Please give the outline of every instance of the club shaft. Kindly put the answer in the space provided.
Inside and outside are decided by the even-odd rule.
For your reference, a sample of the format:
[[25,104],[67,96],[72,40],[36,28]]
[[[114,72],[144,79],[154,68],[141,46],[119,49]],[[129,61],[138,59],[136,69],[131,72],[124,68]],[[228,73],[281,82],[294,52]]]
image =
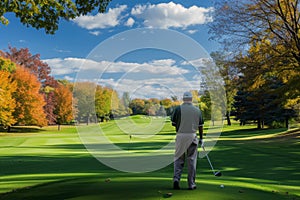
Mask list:
[[203,149],[205,153],[207,159],[214,174],[215,174],[215,171],[210,160],[208,155],[205,150],[204,146],[202,146]]

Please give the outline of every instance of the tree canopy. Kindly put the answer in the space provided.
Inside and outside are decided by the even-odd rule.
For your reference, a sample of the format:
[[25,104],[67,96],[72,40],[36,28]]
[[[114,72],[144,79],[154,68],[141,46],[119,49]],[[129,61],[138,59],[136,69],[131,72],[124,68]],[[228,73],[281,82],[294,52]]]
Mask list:
[[11,77],[9,72],[0,70],[0,124],[4,126],[5,127],[9,127],[12,125],[16,122],[15,118],[13,116],[13,112],[15,111],[16,103],[15,99],[12,96],[13,94],[16,90],[16,82],[13,81]]
[[54,34],[57,29],[58,31],[58,25],[61,19],[69,20],[81,15],[85,15],[90,12],[94,10],[98,10],[98,12],[105,12],[106,8],[110,1],[111,0],[74,0],[76,1],[68,0],[61,1],[53,0],[2,0],[0,3],[0,23],[7,25],[9,23],[8,19],[3,15],[10,12],[15,13],[15,16],[20,19],[21,23],[27,26],[31,26],[37,29],[44,28],[46,33],[50,34]]
[[43,126],[47,125],[46,115],[44,111],[43,107],[45,103],[43,95],[39,93],[41,85],[36,76],[30,73],[29,70],[23,67],[19,66],[13,75],[13,80],[15,80],[17,87],[16,91],[13,94],[14,99],[16,99],[16,106],[15,110],[13,114],[18,124],[23,125],[32,125]]
[[[286,120],[293,116],[292,109],[299,107],[300,101],[300,14],[300,5],[298,0],[277,0],[273,1],[263,0],[228,0],[224,1],[219,1],[216,5],[215,19],[210,26],[210,31],[212,38],[223,44],[224,52],[227,52],[225,64],[234,67],[239,78],[236,87],[239,89],[237,101],[240,102],[237,111],[246,113],[238,113],[239,120],[244,120],[247,114],[247,119],[256,120],[261,125],[259,121],[266,122],[266,118],[271,119],[275,118],[271,116],[279,115],[275,120],[279,120],[280,113],[286,113]],[[273,113],[268,114],[267,110],[272,108]],[[256,114],[256,116],[250,117],[251,112]]]

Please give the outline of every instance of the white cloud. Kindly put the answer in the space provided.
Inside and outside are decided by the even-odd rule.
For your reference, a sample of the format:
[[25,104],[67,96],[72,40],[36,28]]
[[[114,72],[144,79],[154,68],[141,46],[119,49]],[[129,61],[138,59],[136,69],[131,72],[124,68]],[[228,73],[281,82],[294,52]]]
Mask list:
[[70,82],[74,81],[74,77],[68,76],[64,76],[64,79],[70,81]]
[[120,94],[126,91],[142,98],[154,97],[159,98],[164,98],[180,94],[187,90],[199,88],[199,81],[194,78],[188,78],[184,76],[191,71],[177,65],[175,60],[171,59],[166,59],[154,60],[142,63],[128,62],[115,62],[101,61],[99,62],[82,58],[73,58],[58,58],[42,60],[51,67],[53,77],[54,76],[58,76],[63,77],[67,80],[72,81],[92,81],[103,85],[110,86]]
[[132,27],[135,22],[135,20],[131,17],[129,18],[128,19],[125,24],[127,26]]
[[193,34],[197,32],[197,30],[189,30],[187,31],[189,34]]
[[143,20],[144,25],[148,27],[158,28],[162,28],[166,29],[170,27],[181,28],[185,28],[189,26],[194,25],[204,24],[212,21],[211,13],[214,11],[212,7],[208,8],[193,6],[186,8],[180,4],[177,4],[173,2],[168,3],[162,3],[154,5],[155,4],[139,5],[135,6],[131,11],[132,15]]
[[126,78],[126,77],[118,81],[110,79],[102,79],[97,83],[110,86],[120,94],[122,94],[125,92],[129,92],[132,99],[133,98],[153,98],[151,97],[160,98],[169,98],[172,96],[181,96],[183,92],[190,90],[199,90],[199,82],[187,80],[182,76],[175,76],[177,77],[154,78],[150,78],[146,80],[137,80]]
[[81,16],[74,19],[73,21],[81,27],[89,30],[103,28],[113,27],[119,25],[121,16],[121,13],[128,7],[125,5],[121,5],[115,8],[110,8],[107,13],[99,13],[96,15],[91,15]]
[[155,74],[159,74],[163,73],[166,75],[170,75],[183,74],[188,73],[188,70],[179,67],[175,65],[175,60],[169,59],[154,60],[149,62],[142,63],[126,62],[114,62],[102,61],[98,62],[91,60],[80,58],[74,58],[70,57],[65,59],[60,58],[46,59],[42,61],[46,62],[51,68],[53,76],[60,75],[65,75],[80,71],[83,72],[88,70],[91,71],[95,71],[107,73],[134,73]]
[[93,35],[97,36],[102,32],[98,31],[90,31],[89,33]]
[[76,58],[64,58],[66,59],[58,58],[55,58],[51,59],[46,59],[42,61],[46,63],[51,67],[51,72],[52,76],[65,75],[70,74],[75,72],[79,69],[81,65],[84,61],[84,59]]

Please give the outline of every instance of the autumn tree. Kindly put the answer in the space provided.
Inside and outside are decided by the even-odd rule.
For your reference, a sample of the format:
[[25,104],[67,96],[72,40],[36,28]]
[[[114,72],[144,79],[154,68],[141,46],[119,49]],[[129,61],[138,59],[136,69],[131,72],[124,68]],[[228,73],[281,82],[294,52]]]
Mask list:
[[60,83],[55,89],[54,94],[56,105],[54,112],[56,115],[56,123],[58,124],[58,128],[60,131],[60,125],[66,123],[70,123],[73,118],[73,114],[72,97],[73,97],[72,93],[68,87]]
[[54,78],[50,75],[51,73],[51,69],[49,65],[41,60],[40,58],[40,54],[38,54],[32,55],[29,50],[28,48],[22,48],[18,49],[14,47],[9,46],[9,51],[4,53],[4,57],[8,58],[15,63],[22,66],[26,68],[33,74],[36,76],[42,85],[42,87],[50,86],[51,87],[55,87],[57,83]]
[[19,18],[21,23],[27,26],[31,26],[37,29],[45,28],[46,33],[54,34],[57,29],[58,29],[58,25],[61,19],[69,20],[81,15],[85,15],[93,10],[98,9],[98,12],[105,12],[107,6],[110,0],[78,0],[74,1],[70,0],[59,1],[55,0],[45,0],[43,1],[39,0],[35,1],[29,0],[21,0],[23,1],[15,0],[5,0],[0,2],[0,23],[4,24],[8,24],[10,22],[4,16],[6,13],[11,12],[15,13],[16,17]]
[[1,50],[0,52],[0,70],[9,72],[13,72],[16,68],[16,64],[9,59],[7,58],[1,57]]
[[166,99],[162,99],[160,102],[160,103],[164,108],[166,112],[166,113],[168,116],[171,115],[172,111],[172,100],[169,98],[164,98]]
[[[16,121],[16,120],[13,115],[13,112],[15,111],[16,103],[14,98],[13,100],[13,94],[16,90],[16,84],[17,83],[12,80],[10,72],[0,70],[0,125],[10,128],[8,127],[12,126]],[[3,68],[3,67],[0,63],[0,67]]]
[[50,75],[51,71],[51,69],[49,65],[41,60],[39,54],[33,55],[30,52],[28,48],[24,48],[18,49],[10,46],[8,52],[0,52],[1,55],[11,60],[15,63],[24,67],[37,77],[42,87],[40,91],[44,96],[46,104],[44,108],[45,112],[47,116],[48,124],[54,124],[55,122],[56,117],[54,113],[55,105],[56,107],[54,100],[53,95],[54,97],[54,90],[56,86],[57,88],[57,81]]
[[16,106],[15,110],[13,114],[14,118],[16,119],[18,124],[23,125],[32,125],[43,126],[47,125],[46,115],[44,112],[43,106],[45,105],[44,97],[40,93],[41,85],[36,76],[27,69],[23,67],[18,66],[12,76],[17,85],[16,91],[13,93],[13,97],[16,101]]
[[283,84],[275,90],[282,97],[282,102],[287,109],[292,109],[300,103],[300,25],[299,21],[300,19],[300,5],[298,0],[277,0],[273,1],[263,0],[228,0],[226,1],[219,1],[216,5],[216,10],[214,22],[210,25],[210,31],[212,38],[217,40],[223,44],[225,51],[229,51],[235,55],[233,60],[240,69],[249,72],[244,80],[249,82],[248,86],[252,89],[257,89],[267,81],[266,77],[272,76],[277,80]]

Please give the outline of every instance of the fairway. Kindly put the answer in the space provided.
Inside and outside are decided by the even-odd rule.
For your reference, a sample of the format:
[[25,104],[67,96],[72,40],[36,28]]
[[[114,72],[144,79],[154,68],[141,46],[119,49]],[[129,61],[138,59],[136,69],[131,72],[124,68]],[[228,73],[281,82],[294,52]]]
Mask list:
[[[222,171],[223,177],[214,177],[206,158],[198,159],[197,176],[197,189],[192,191],[187,190],[186,175],[186,167],[183,175],[181,185],[182,190],[176,191],[172,189],[173,163],[152,172],[134,173],[122,172],[111,168],[103,164],[90,154],[82,143],[75,127],[62,127],[62,131],[57,131],[57,127],[47,127],[38,132],[0,134],[0,199],[34,199],[38,200],[45,199],[135,199],[168,199],[235,200],[269,199],[276,200],[288,199],[293,200],[300,199],[300,150],[300,131],[288,131],[284,129],[257,130],[254,126],[248,125],[242,127],[234,123],[231,127],[224,126],[223,131],[217,143],[209,154],[210,159],[216,169]],[[147,134],[139,133],[138,129],[131,135],[125,131],[129,127],[120,128],[115,120],[101,124],[101,128],[106,134],[109,140],[125,151],[145,155],[162,148],[174,138],[174,129],[167,120],[158,134],[152,135],[149,131]],[[134,123],[146,130],[150,121],[160,127],[162,122],[158,119],[142,118],[132,119]],[[80,126],[93,130],[99,125]],[[166,154],[172,154],[173,150],[167,150]],[[123,156],[121,155],[112,155],[108,153],[106,156]]]

